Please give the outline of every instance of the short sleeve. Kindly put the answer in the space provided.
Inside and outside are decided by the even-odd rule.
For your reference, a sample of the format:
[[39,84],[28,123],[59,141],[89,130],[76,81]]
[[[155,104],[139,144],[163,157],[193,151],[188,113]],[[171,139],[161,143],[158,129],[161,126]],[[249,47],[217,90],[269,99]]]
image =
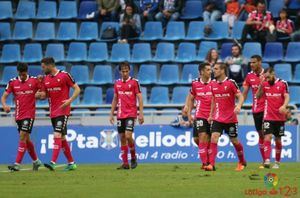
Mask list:
[[13,92],[12,80],[11,82],[10,80],[7,84],[6,89],[5,87],[5,91],[9,94]]
[[250,87],[249,76],[250,75],[247,75],[243,83],[243,87],[244,86]]
[[66,82],[69,87],[73,87],[73,86],[75,83],[75,81],[71,74],[67,73],[66,74],[67,78],[66,76]]
[[141,91],[140,86],[138,81],[136,81],[134,89],[135,94],[137,94],[141,93]]
[[234,94],[240,93],[240,90],[237,84],[234,80],[231,80],[231,87]]

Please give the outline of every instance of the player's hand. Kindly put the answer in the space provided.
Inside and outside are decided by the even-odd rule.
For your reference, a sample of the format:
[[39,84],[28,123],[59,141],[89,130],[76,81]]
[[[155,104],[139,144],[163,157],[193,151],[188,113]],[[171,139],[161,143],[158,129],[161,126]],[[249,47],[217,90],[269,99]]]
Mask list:
[[140,125],[144,123],[144,116],[145,115],[141,114],[138,116],[138,120]]
[[193,124],[194,120],[194,119],[192,115],[188,115],[188,120],[190,124]]
[[7,113],[9,113],[11,110],[10,106],[6,105],[4,106],[3,107],[4,111]]
[[236,115],[240,113],[241,108],[242,107],[236,106],[234,110],[234,112]]
[[288,112],[288,108],[287,110],[286,106],[281,106],[279,109],[279,113],[284,114],[282,115],[286,115]]
[[212,116],[209,116],[207,120],[210,125],[212,122]]
[[43,75],[38,75],[37,78],[39,82],[42,82],[44,77]]
[[66,99],[68,100],[64,100],[62,106],[61,104],[61,108],[65,108],[69,106],[71,106],[69,105],[73,102],[72,101],[71,99]]
[[109,120],[112,125],[114,125],[114,116],[112,115],[110,115]]

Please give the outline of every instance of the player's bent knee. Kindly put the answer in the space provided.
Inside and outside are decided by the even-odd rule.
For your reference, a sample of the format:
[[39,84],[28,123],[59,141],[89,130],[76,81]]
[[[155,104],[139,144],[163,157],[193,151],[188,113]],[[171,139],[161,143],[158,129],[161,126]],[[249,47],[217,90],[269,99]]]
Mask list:
[[57,132],[54,132],[54,138],[62,138],[62,134]]

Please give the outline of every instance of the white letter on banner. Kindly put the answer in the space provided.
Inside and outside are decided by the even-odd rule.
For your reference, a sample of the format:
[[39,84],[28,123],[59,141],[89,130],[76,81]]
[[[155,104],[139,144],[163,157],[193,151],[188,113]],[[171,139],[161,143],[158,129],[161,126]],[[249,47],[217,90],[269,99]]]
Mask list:
[[175,137],[171,135],[167,135],[163,137],[162,140],[162,144],[167,147],[171,147],[175,145],[176,141]]
[[224,135],[220,136],[218,143],[218,146],[222,146],[223,147],[229,144],[230,141],[228,137]]
[[254,146],[258,144],[259,137],[258,132],[254,131],[249,131],[248,133],[247,131],[246,137],[247,141],[247,145],[252,146]]
[[148,140],[147,136],[141,135],[142,136],[137,136],[136,140],[134,141],[136,141],[136,145],[139,147],[143,147],[141,148],[146,147],[147,147],[148,141]]
[[185,132],[185,135],[179,135],[177,139],[177,144],[182,147],[187,146],[185,147],[189,147],[191,145],[190,140],[191,140],[190,133],[191,132]]
[[282,145],[284,146],[288,146],[292,144],[292,133],[289,131],[285,131],[285,135],[281,138],[282,140]]
[[76,138],[77,134],[75,130],[69,129],[67,130],[67,134],[66,138],[68,142],[74,141]]
[[81,134],[80,133],[76,139],[77,141],[78,148],[82,149],[85,148],[85,143],[84,142],[86,139],[86,137]]
[[91,137],[87,137],[87,141],[86,146],[88,148],[98,148],[98,138],[93,136],[89,136]]

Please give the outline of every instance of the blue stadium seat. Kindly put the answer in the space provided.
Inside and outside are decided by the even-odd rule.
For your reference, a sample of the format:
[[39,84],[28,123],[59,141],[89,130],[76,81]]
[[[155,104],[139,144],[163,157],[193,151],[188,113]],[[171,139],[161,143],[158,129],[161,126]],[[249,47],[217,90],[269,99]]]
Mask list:
[[51,22],[39,22],[37,26],[36,33],[35,31],[35,36],[34,40],[40,41],[44,41],[53,40],[55,39],[55,24]]
[[62,65],[56,65],[56,67],[58,70],[67,71],[66,68],[66,66]]
[[256,55],[262,56],[262,48],[260,43],[256,42],[246,42],[243,47],[243,56],[249,60],[250,60],[251,56]]
[[248,92],[247,98],[246,99],[244,103],[244,105],[252,105],[253,104],[252,99],[252,89],[250,88]]
[[99,40],[104,41],[114,41],[118,39],[101,39],[103,32],[103,31],[109,27],[115,28],[116,32],[118,33],[120,31],[120,27],[119,23],[115,22],[103,22],[101,26]]
[[96,11],[98,10],[98,6],[96,2],[94,1],[84,1],[80,3],[79,11],[78,14],[78,18],[81,19],[86,19],[86,15]]
[[21,57],[20,46],[19,44],[4,44],[2,50],[1,63],[11,63],[21,61]]
[[114,88],[111,87],[107,89],[106,92],[105,103],[107,104],[111,104],[114,96]]
[[57,63],[58,62],[65,60],[65,56],[64,45],[59,43],[60,44],[48,44],[46,48],[45,56],[48,57],[53,57]]
[[265,62],[277,62],[283,60],[283,48],[282,43],[278,42],[268,42],[270,43],[266,43],[264,51],[263,60]]
[[76,62],[84,61],[87,60],[87,44],[82,42],[73,42],[71,43],[70,43],[67,55],[67,61]]
[[77,24],[73,22],[61,22],[59,26],[59,27],[57,35],[57,40],[64,41],[73,40],[77,39]]
[[[72,106],[75,105],[75,106],[80,104],[80,97],[78,97],[72,102]],[[73,95],[74,89],[71,88],[70,91],[69,96],[71,97]],[[75,78],[75,80],[76,80],[76,79]]]
[[6,66],[3,68],[2,77],[1,84],[4,85],[2,84],[6,85],[10,80],[11,79],[17,77],[18,75],[16,66]]
[[149,43],[137,43],[133,45],[132,57],[130,61],[133,63],[141,63],[145,62],[150,61],[152,60],[151,47]]
[[170,21],[167,25],[166,34],[163,40],[171,41],[180,40],[185,38],[185,27],[184,22],[172,21]]
[[13,31],[13,36],[15,40],[22,40],[31,39],[33,36],[33,31],[32,29],[33,27],[31,22],[23,22],[17,21],[15,24],[14,33]]
[[289,64],[275,64],[274,67],[275,72],[276,76],[277,77],[286,81],[291,82],[292,80],[292,66]]
[[88,66],[84,65],[73,65],[71,68],[70,73],[74,78],[77,84],[81,85],[84,84],[88,84],[89,82],[89,70]]
[[1,22],[0,25],[0,41],[9,40],[11,39],[11,30],[10,23],[6,22]]
[[288,62],[299,62],[300,60],[300,56],[299,52],[300,46],[300,42],[289,42],[287,48],[285,58],[284,60]]
[[220,57],[221,55],[221,59],[223,60],[227,57],[232,55],[231,50],[233,43],[222,43]]
[[300,86],[289,86],[290,100],[290,102],[289,103],[294,105],[296,104],[300,104],[300,98],[299,100],[300,90]]
[[148,103],[147,96],[147,88],[145,87],[140,87],[141,89],[142,96],[143,100],[143,103],[146,104]]
[[262,67],[265,69],[269,67],[270,67],[269,63],[262,63]]
[[39,62],[40,62],[43,56],[42,52],[42,48],[41,44],[37,43],[33,44],[26,44],[24,48],[23,61],[28,63]]
[[216,49],[218,48],[217,43],[213,41],[203,41],[200,43],[198,55],[197,59],[200,61],[204,61],[209,50],[213,48]]
[[198,1],[197,0],[193,1],[186,1],[185,6],[183,10],[182,15],[180,17],[181,19],[188,20],[193,20],[201,18],[203,13],[203,8],[202,1]]
[[151,91],[149,102],[151,104],[169,104],[169,92],[167,87],[156,86],[152,88]]
[[108,59],[108,54],[107,43],[106,43],[95,42],[90,44],[88,55],[88,61],[91,62],[98,62],[107,61]]
[[11,1],[3,1],[1,2],[0,3],[0,20],[9,19],[13,17],[12,6]]
[[229,38],[229,31],[228,33],[229,27],[227,22],[216,21],[211,24],[212,31],[211,35],[210,33],[207,37],[204,37],[204,39],[214,40],[218,40],[225,39]]
[[[48,107],[49,105],[48,100],[46,99],[44,100],[37,100],[36,102],[36,106],[39,107]],[[36,112],[36,117],[42,117],[42,115],[37,115],[38,112],[46,112],[46,110],[42,109],[37,109]]]
[[298,82],[299,84],[300,80],[300,63],[299,63],[295,66],[294,77],[293,82]]
[[174,54],[174,44],[172,43],[166,43],[162,42],[157,44],[156,53],[154,58],[153,59],[154,61],[159,62],[166,62],[173,61],[175,59]]
[[150,84],[157,83],[157,66],[153,64],[148,65],[142,64],[144,65],[141,65],[138,73],[138,77],[140,84]]
[[182,74],[181,83],[191,83],[191,80],[197,78],[199,75],[198,69],[198,65],[196,64],[185,64],[183,67]]
[[[114,69],[113,73],[114,72],[113,76],[114,74],[113,78],[114,76],[114,80],[120,79],[121,78],[119,68],[119,66],[116,66]],[[130,65],[130,74],[128,74],[132,77],[134,77],[134,70],[132,65]]]
[[162,23],[160,22],[146,22],[144,30],[144,34],[140,37],[140,40],[150,41],[162,39],[163,37],[163,32]]
[[[11,108],[14,104],[13,97],[13,95],[11,94],[7,97],[6,104],[11,106]],[[0,95],[2,96],[5,90],[5,88],[4,87],[0,87]],[[0,107],[2,107],[2,105],[0,102]]]
[[168,85],[176,83],[180,82],[179,81],[179,70],[178,65],[168,64],[164,64],[166,65],[162,65],[160,73],[159,78],[158,84],[164,85]]
[[116,62],[114,63],[118,62],[129,61],[130,59],[130,49],[129,44],[124,44],[116,43],[114,44],[113,44],[111,53],[111,57],[110,62]]
[[93,79],[92,83],[95,84],[101,85],[104,84],[111,84],[113,82],[112,79],[112,69],[110,65],[96,65],[94,69]]
[[273,17],[275,18],[279,18],[279,13],[281,9],[285,7],[285,0],[271,0],[268,5],[269,5],[268,8],[269,6],[269,11],[271,12]]
[[176,104],[184,104],[186,99],[187,94],[188,95],[190,88],[191,87],[180,86],[176,86],[178,87],[174,87],[172,95],[172,98],[171,103]]
[[59,9],[58,14],[56,18],[59,19],[68,19],[77,18],[77,5],[76,1],[60,1],[59,5]]
[[191,21],[189,24],[189,25],[186,38],[184,39],[187,40],[199,40],[204,38],[204,34],[203,31],[205,24],[203,21]]
[[28,74],[31,76],[35,76],[42,75],[44,74],[42,70],[41,66],[37,65],[32,65],[28,66]]
[[[102,92],[102,88],[98,87],[90,86],[85,88],[83,96],[83,101],[82,99],[81,105],[101,105],[103,103]],[[92,96],[94,97],[91,97]]]
[[244,21],[236,21],[234,24],[232,31],[232,38],[239,40],[241,39],[242,33],[245,23]]
[[15,16],[15,19],[31,19],[35,18],[36,12],[36,6],[35,2],[31,1],[19,1],[19,2]]
[[177,56],[175,60],[176,62],[185,63],[195,61],[197,58],[196,45],[193,43],[192,43],[183,42],[179,44],[177,52]]
[[78,40],[83,40],[85,41],[94,40],[98,39],[99,31],[98,33],[99,28],[98,27],[98,23],[94,22],[82,22],[80,26]]
[[38,10],[37,12],[36,19],[42,20],[40,19],[54,19],[56,17],[57,13],[56,6],[56,2],[52,1],[40,1],[38,5]]

